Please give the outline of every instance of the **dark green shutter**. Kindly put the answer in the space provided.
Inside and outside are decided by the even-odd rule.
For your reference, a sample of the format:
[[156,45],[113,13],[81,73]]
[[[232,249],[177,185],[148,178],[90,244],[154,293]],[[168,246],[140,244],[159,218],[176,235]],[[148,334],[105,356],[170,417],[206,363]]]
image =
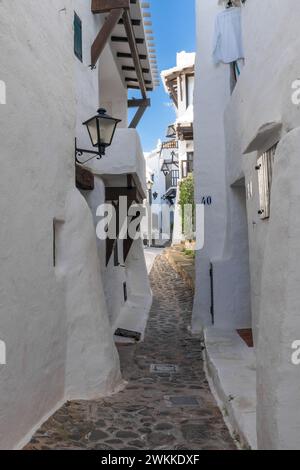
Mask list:
[[82,50],[82,22],[78,15],[75,12],[74,17],[74,52],[77,58],[82,62],[83,57]]

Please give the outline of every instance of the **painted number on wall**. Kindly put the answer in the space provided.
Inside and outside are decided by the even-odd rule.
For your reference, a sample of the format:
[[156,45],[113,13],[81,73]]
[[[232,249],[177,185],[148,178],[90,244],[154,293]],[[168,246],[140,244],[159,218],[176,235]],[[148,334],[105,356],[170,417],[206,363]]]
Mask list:
[[212,205],[212,197],[210,196],[204,196],[206,197],[202,197],[202,199],[201,203],[204,205]]

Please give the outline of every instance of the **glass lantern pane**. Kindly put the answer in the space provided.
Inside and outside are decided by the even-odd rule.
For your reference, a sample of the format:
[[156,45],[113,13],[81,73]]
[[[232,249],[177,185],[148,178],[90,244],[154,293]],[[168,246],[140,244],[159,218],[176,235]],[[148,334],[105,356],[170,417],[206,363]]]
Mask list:
[[101,118],[99,119],[100,135],[100,141],[102,145],[110,145],[111,143],[113,134],[116,124],[115,120],[111,119]]
[[97,146],[98,144],[97,124],[97,119],[96,118],[92,120],[87,124],[87,125],[90,136],[92,143],[93,146]]

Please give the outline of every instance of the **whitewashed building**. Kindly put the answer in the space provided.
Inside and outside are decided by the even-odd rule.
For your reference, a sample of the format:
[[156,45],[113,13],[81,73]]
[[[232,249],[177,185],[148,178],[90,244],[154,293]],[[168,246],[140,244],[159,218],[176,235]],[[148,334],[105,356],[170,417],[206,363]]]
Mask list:
[[[110,394],[122,386],[118,355],[114,342],[114,332],[118,327],[142,333],[151,301],[151,295],[141,240],[104,241],[96,238],[97,208],[100,204],[117,199],[118,194],[131,195],[131,201],[142,201],[146,196],[145,163],[136,126],[150,102],[146,92],[153,89],[155,72],[150,63],[148,45],[140,2],[122,1],[122,8],[112,9],[97,1],[74,0],[43,2],[32,0],[3,0],[0,5],[0,79],[6,91],[6,100],[1,99],[0,110],[1,161],[0,210],[3,227],[0,238],[0,335],[1,343],[0,388],[0,449],[20,448],[43,421],[68,399],[89,399]],[[92,149],[86,128],[81,124],[94,115],[100,106],[105,107],[112,116],[121,120],[111,146],[100,160],[94,159],[86,165],[75,165],[75,137],[79,148]],[[127,102],[127,90],[132,87],[141,90],[141,99]],[[127,109],[134,106],[139,108],[128,129]],[[77,157],[84,161],[88,154]]]
[[[197,256],[196,290],[192,329],[205,332],[207,366],[215,389],[234,431],[239,434],[241,442],[254,448],[283,450],[300,448],[299,371],[297,346],[300,335],[299,249],[300,245],[299,147],[300,143],[299,76],[298,64],[300,4],[293,0],[254,0],[228,2],[205,0],[197,0],[197,47],[194,130],[195,134],[195,164],[196,202],[201,203],[204,197],[211,196],[211,204],[205,208],[205,247]],[[253,330],[254,348],[248,347],[241,337]]]
[[[159,140],[155,149],[151,152],[145,154],[147,166],[151,183],[151,218],[152,244],[158,246],[162,246],[171,241],[174,221],[174,207],[177,190],[177,186],[179,178],[179,172],[177,164],[171,170],[163,171],[167,161],[171,163],[178,146],[176,140],[171,140],[163,142]],[[176,155],[176,163],[178,159]]]
[[170,69],[161,72],[161,76],[166,92],[172,100],[176,114],[176,120],[168,127],[167,136],[170,140],[169,146],[172,141],[176,144],[172,150],[175,154],[173,158],[165,160],[166,170],[169,165],[169,171],[166,176],[170,181],[167,185],[174,186],[172,182],[176,181],[176,190],[174,196],[175,205],[173,235],[173,242],[178,243],[183,239],[182,232],[181,211],[178,205],[179,197],[179,187],[180,181],[188,176],[188,174],[193,173],[194,146],[193,137],[194,103],[194,81],[195,53],[188,53],[184,51],[177,53],[176,66]]

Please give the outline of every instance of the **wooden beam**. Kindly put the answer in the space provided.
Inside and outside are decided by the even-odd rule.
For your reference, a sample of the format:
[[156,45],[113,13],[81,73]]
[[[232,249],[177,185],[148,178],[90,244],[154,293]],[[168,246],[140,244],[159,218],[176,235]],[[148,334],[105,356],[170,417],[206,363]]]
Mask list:
[[[125,82],[129,82],[127,83],[134,82],[134,83],[139,81],[138,80],[136,77],[125,77]],[[151,85],[152,83],[152,81],[150,80],[145,80],[145,84],[147,85]]]
[[[129,66],[123,65],[122,68],[123,71],[135,71],[135,70],[134,66]],[[142,69],[143,73],[148,74],[150,73],[150,69],[146,68],[144,68]]]
[[143,98],[147,98],[147,93],[146,86],[143,73],[138,50],[132,25],[129,11],[124,9],[123,13],[123,17],[124,25],[129,44],[133,60],[137,75],[142,95]]
[[[131,249],[134,242],[134,238],[133,240],[129,235],[129,233],[127,233],[127,239],[126,237],[123,241],[123,253],[124,261],[125,263],[127,259]],[[136,216],[131,217],[130,223],[139,218],[140,216],[139,212]],[[138,225],[136,230],[140,230],[140,225]]]
[[88,190],[90,191],[94,189],[94,176],[92,172],[85,168],[77,164],[76,165],[76,187],[79,189],[84,190]]
[[[133,89],[140,90],[140,87],[132,84],[128,84],[127,87],[129,89]],[[153,87],[149,88],[151,87],[147,87],[146,90],[147,91],[153,91]]]
[[131,122],[129,126],[129,128],[136,128],[138,125],[145,112],[147,108],[146,106],[140,106],[137,110],[137,111]]
[[[131,19],[131,22],[133,26],[140,26],[141,24],[141,20],[139,19]],[[124,23],[123,18],[121,18],[118,23],[118,24],[122,24],[123,25]]]
[[[120,58],[127,58],[132,59],[132,54],[130,53],[117,52],[117,57]],[[139,54],[139,59],[141,60],[145,60],[147,59],[147,55]]]
[[91,9],[93,14],[98,14],[102,13],[109,12],[114,9],[128,9],[130,8],[130,4],[129,0],[92,0],[92,4]]
[[106,241],[106,266],[108,266],[109,262],[113,252],[115,246],[116,240],[114,239],[109,239],[107,236]]
[[151,106],[151,101],[148,97],[147,99],[132,99],[128,100],[128,106],[129,108],[138,107],[142,106],[147,107]]
[[124,10],[125,9],[113,9],[110,13],[103,26],[96,38],[92,46],[91,51],[91,66],[94,67],[98,60],[111,35],[113,30],[117,23]]
[[137,203],[138,199],[137,188],[133,187],[132,188],[122,187],[106,187],[105,190],[105,200],[108,201],[116,201],[121,197],[126,196],[132,203],[132,201],[136,201]]
[[[129,38],[126,36],[112,36],[111,39],[112,42],[128,43],[129,42]],[[135,43],[138,44],[144,44],[144,42],[145,42],[143,38],[135,38]]]

